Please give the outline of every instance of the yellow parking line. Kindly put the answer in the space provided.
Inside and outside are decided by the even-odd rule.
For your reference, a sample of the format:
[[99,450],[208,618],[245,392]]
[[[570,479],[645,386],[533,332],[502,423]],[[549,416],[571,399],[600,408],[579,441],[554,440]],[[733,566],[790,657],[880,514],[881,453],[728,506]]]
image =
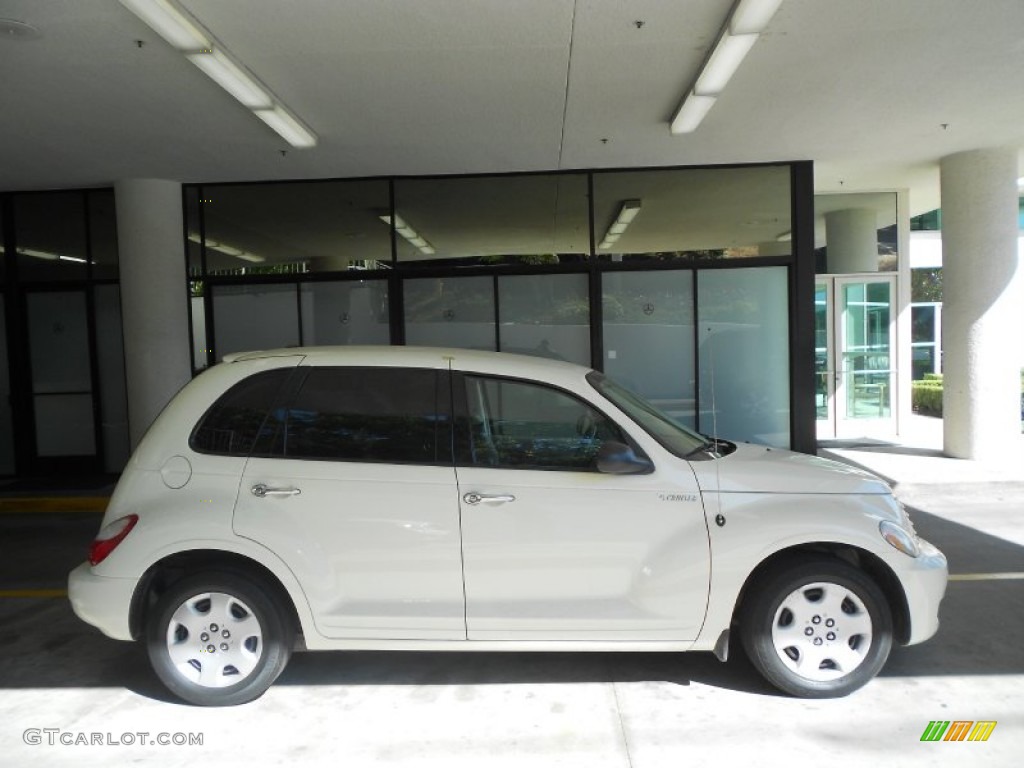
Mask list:
[[110,500],[106,495],[96,497],[13,497],[0,499],[0,513],[72,512],[104,512]]
[[1005,572],[1003,573],[986,573],[964,574],[956,574],[948,576],[950,581],[976,581],[999,580],[1019,580],[1024,579],[1024,572]]
[[8,590],[0,590],[0,598],[62,598],[67,597],[67,590],[63,589],[10,589]]

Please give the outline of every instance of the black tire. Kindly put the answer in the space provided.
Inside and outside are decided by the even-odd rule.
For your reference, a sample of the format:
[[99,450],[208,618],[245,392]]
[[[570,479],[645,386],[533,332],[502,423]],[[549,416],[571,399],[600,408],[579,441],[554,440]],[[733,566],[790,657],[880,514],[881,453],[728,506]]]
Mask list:
[[174,584],[160,597],[147,619],[146,640],[150,661],[157,675],[170,691],[186,701],[201,706],[227,706],[245,703],[260,697],[285,668],[292,649],[294,630],[289,611],[274,591],[258,581],[234,572],[207,572],[184,578]]
[[754,666],[772,685],[785,692],[801,698],[827,698],[844,696],[863,686],[877,675],[887,660],[893,641],[891,609],[884,594],[870,577],[848,563],[835,559],[819,558],[801,563],[789,563],[767,571],[751,589],[744,601],[740,618],[740,633],[744,649]]

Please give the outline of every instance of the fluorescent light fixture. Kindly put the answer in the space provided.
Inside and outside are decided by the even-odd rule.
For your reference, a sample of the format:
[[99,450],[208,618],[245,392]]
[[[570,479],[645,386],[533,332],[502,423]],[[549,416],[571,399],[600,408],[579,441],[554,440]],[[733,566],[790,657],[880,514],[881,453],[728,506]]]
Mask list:
[[722,92],[758,38],[758,34],[731,35],[727,33],[720,38],[697,80],[693,90],[697,95],[717,95]]
[[317,136],[294,116],[280,105],[276,105],[269,109],[255,109],[254,114],[266,123],[292,146],[298,148],[308,148],[317,145]]
[[783,0],[740,0],[731,15],[728,29],[731,34],[737,35],[763,32]]
[[776,242],[788,242],[792,240],[792,234],[791,230],[787,230],[776,237]]
[[271,107],[273,102],[269,94],[262,85],[220,50],[214,48],[196,52],[187,53],[186,57],[225,90],[245,106],[251,109],[263,109]]
[[393,225],[396,232],[425,255],[435,255],[435,250],[431,244],[421,236],[399,216],[397,214],[392,218],[390,214],[386,213],[378,216],[379,219],[388,224]]
[[619,212],[615,220],[607,231],[602,242],[598,245],[599,249],[608,249],[617,241],[635,218],[639,212],[641,207],[641,201],[638,199],[624,200],[620,207]]
[[123,5],[130,10],[219,85],[245,106],[295,148],[307,148],[317,145],[317,136],[280,103],[263,83],[216,41],[215,37],[206,30],[173,0],[120,0]]
[[206,33],[202,30],[181,10],[166,0],[119,0],[123,5],[134,13],[172,46],[179,50],[197,50],[211,47],[212,42]]
[[670,131],[674,134],[691,133],[698,127],[737,70],[744,59],[777,10],[783,0],[738,0],[720,32],[715,44],[697,76],[670,122]]
[[691,91],[687,96],[677,112],[670,126],[670,131],[674,134],[691,133],[697,128],[716,101],[718,97],[707,95],[699,95]]
[[[266,261],[265,257],[250,253],[241,249],[207,238],[205,242],[206,247],[239,259],[254,263],[261,263]],[[193,242],[198,244],[202,244],[202,238],[196,233],[190,233],[187,238]]]

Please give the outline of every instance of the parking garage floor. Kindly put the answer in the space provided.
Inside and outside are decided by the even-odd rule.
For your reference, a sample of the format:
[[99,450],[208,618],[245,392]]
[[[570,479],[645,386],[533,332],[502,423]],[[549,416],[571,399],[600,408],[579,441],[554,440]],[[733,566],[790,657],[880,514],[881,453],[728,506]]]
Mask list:
[[[29,489],[0,496],[0,766],[84,764],[192,765],[473,766],[573,766],[631,768],[716,765],[789,766],[824,760],[831,766],[904,766],[1019,765],[1024,743],[1024,454],[985,465],[942,458],[931,436],[935,424],[920,423],[921,440],[895,445],[872,441],[832,444],[823,452],[885,475],[911,510],[919,532],[946,551],[952,575],[937,636],[923,645],[895,650],[880,677],[847,699],[808,702],[786,698],[767,687],[739,653],[724,665],[709,654],[298,653],[277,683],[259,700],[237,708],[201,709],[172,701],[150,670],[142,646],[111,641],[73,616],[63,592],[66,572],[80,561],[99,524],[103,487],[79,495],[67,489],[43,502]],[[987,741],[921,741],[931,721],[996,722]]]

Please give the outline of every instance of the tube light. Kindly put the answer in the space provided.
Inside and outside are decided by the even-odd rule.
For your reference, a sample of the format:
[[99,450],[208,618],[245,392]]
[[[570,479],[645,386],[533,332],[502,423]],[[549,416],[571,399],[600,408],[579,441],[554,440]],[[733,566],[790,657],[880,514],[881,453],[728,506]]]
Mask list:
[[722,92],[758,38],[757,34],[732,35],[727,33],[720,38],[697,80],[693,90],[697,95],[717,95]]
[[280,105],[276,105],[269,109],[255,109],[254,114],[262,120],[283,138],[292,146],[298,148],[308,148],[317,145],[317,136],[289,112]]
[[638,214],[641,207],[641,201],[638,199],[624,200],[620,207],[619,212],[615,220],[607,231],[602,242],[597,246],[601,249],[609,249],[621,236]]
[[[261,263],[266,261],[265,257],[250,253],[241,249],[206,238],[205,246],[209,249],[253,263]],[[187,238],[193,242],[198,244],[202,244],[203,240],[197,233],[190,233]]]
[[436,252],[432,245],[421,236],[398,215],[396,213],[393,218],[388,212],[377,217],[384,222],[394,226],[395,231],[416,248],[426,255],[434,255]]
[[670,131],[674,134],[691,133],[698,127],[742,62],[781,4],[782,0],[738,0],[720,31],[714,47],[670,122]]
[[728,29],[731,34],[737,35],[763,32],[783,0],[740,0],[731,16]]
[[699,95],[691,91],[683,102],[672,122],[670,128],[672,134],[691,133],[697,128],[716,101],[718,97],[709,95]]
[[186,57],[225,90],[245,106],[251,109],[264,109],[272,106],[272,99],[265,89],[252,77],[220,50],[212,48],[196,52],[187,53]]
[[208,36],[179,9],[166,0],[120,0],[121,4],[133,12],[177,50],[197,50],[211,47],[212,43]]

